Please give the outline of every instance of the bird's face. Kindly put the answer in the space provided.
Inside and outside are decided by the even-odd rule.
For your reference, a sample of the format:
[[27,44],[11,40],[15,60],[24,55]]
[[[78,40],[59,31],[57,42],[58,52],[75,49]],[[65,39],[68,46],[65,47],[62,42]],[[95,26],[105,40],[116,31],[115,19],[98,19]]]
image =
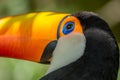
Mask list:
[[[0,20],[0,56],[5,57],[21,59],[36,62],[47,63],[51,61],[52,55],[53,52],[59,39],[62,37],[69,36],[74,36],[76,33],[78,38],[79,37],[78,34],[82,34],[83,35],[82,27],[78,19],[75,17],[69,14],[60,13],[48,12],[41,12],[39,13],[33,13],[17,16],[9,17],[1,19]],[[63,46],[62,46],[63,48],[65,47]]]

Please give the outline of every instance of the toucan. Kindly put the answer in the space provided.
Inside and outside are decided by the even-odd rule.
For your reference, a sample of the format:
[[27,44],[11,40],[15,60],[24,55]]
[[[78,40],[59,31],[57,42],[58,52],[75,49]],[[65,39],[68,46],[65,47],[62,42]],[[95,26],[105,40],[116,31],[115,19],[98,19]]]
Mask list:
[[95,13],[90,12],[86,12],[82,11],[72,15],[71,14],[52,12],[44,12],[32,13],[15,16],[11,16],[4,18],[0,19],[0,56],[3,57],[15,58],[20,59],[32,61],[41,63],[50,64],[50,66],[48,70],[45,75],[39,80],[117,80],[118,69],[119,65],[119,50],[118,45],[114,36],[108,25],[102,18],[98,17]]

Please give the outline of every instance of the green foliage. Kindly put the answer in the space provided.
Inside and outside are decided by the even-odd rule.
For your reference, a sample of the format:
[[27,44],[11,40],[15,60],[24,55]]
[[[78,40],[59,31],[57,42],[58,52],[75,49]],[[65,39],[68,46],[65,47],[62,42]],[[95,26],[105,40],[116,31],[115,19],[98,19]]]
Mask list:
[[45,73],[48,68],[48,65],[41,64],[27,61],[22,60],[12,59],[0,58],[0,80],[37,80],[41,77],[44,76]]
[[120,70],[119,68],[118,79],[119,80],[120,80]]
[[[79,11],[81,10],[94,11],[100,8],[104,5],[109,1],[111,0],[74,0],[74,3],[73,0],[56,0],[57,7],[59,7],[63,10],[65,9],[66,11],[70,10],[70,12]],[[61,7],[62,7],[63,8],[61,8]]]
[[120,29],[119,25],[120,27],[120,22],[118,23],[114,26],[112,28],[113,33],[114,33],[116,38],[117,38],[118,43],[120,43]]

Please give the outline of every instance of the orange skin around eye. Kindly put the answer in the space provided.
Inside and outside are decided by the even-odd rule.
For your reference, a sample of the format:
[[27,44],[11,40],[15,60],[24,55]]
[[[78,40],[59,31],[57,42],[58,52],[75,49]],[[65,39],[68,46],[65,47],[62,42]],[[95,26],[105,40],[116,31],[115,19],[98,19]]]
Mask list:
[[[26,60],[37,62],[40,62],[40,59],[47,44],[54,40],[57,40],[57,33],[58,27],[62,19],[66,16],[71,15],[69,14],[61,13],[49,12],[40,12],[38,13],[32,13],[16,16],[12,16],[0,19],[0,56],[5,57],[21,59]],[[61,24],[60,29],[60,36],[64,36],[64,35],[61,31],[64,24],[69,21],[74,21],[75,23],[75,28],[73,32],[78,32],[82,33],[82,28],[80,24],[79,25],[79,20],[76,20],[78,19],[72,16],[70,16],[65,19],[64,20]]]
[[65,35],[62,31],[62,30],[64,26],[67,22],[74,22],[75,26],[74,25],[74,30],[70,33],[72,33],[76,32],[83,33],[82,27],[79,20],[75,17],[73,16],[69,16],[68,18],[64,19],[60,27],[60,36],[64,36]]

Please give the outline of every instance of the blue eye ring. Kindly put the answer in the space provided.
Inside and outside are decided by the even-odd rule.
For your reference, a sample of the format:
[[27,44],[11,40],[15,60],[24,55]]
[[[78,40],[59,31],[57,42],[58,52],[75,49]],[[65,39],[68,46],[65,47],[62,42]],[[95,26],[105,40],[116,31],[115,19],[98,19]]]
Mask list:
[[62,31],[65,35],[71,33],[74,29],[75,25],[74,22],[70,22],[72,21],[68,22],[63,26],[63,27]]

